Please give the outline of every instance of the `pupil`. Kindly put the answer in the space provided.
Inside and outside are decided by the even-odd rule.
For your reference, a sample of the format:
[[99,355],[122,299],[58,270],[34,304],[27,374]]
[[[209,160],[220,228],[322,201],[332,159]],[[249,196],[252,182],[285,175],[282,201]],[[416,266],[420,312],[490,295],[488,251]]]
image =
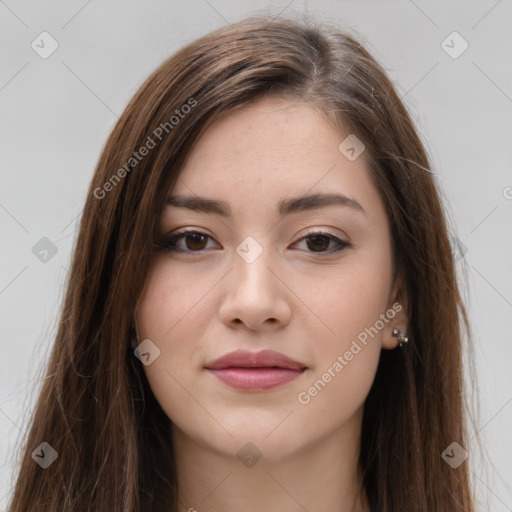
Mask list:
[[[201,242],[200,240],[201,238],[205,238],[204,235],[198,234],[189,234],[187,238],[187,248],[192,250],[194,249],[198,250],[204,248],[201,246]],[[192,247],[189,242],[191,237],[193,239],[192,243]],[[196,246],[194,246],[194,243],[198,243],[200,247]],[[204,246],[204,239],[203,241],[202,240]]]
[[[310,238],[310,240],[313,240],[315,244],[316,243],[320,240],[323,240],[323,245],[320,241],[320,245],[322,245],[323,246],[319,248],[321,249],[325,249],[326,247],[325,243],[327,240],[327,247],[329,242],[328,243],[327,237],[326,237],[322,235],[318,235]],[[318,249],[319,247],[317,246],[316,248]]]

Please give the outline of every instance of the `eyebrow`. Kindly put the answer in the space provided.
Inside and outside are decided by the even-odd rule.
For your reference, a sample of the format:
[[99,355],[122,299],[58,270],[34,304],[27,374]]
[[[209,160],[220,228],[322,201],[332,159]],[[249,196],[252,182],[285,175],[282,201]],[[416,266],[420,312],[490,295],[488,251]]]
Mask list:
[[[342,206],[349,207],[364,214],[366,213],[360,203],[353,199],[339,193],[327,193],[323,194],[315,194],[281,200],[278,204],[278,211],[281,216],[303,211],[308,211],[333,206]],[[183,208],[208,214],[215,214],[224,217],[229,217],[231,214],[231,209],[227,202],[196,196],[170,195],[166,200],[166,206]]]

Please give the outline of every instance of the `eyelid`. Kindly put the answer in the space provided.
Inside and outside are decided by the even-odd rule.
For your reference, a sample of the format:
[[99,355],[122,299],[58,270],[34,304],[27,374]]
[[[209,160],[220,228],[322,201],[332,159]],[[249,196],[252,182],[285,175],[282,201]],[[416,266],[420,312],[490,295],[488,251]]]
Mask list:
[[313,228],[306,228],[306,231],[300,234],[300,239],[310,236],[321,235],[328,235],[340,240],[348,244],[348,238],[345,234],[341,235],[334,234],[334,233],[328,230],[331,228],[318,227]]

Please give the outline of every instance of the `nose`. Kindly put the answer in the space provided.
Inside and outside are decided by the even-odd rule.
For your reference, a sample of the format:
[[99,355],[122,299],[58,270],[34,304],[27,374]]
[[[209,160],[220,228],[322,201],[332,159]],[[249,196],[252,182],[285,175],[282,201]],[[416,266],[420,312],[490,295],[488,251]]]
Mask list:
[[273,330],[283,327],[290,321],[291,313],[289,298],[291,294],[286,285],[286,280],[274,269],[278,267],[269,255],[270,251],[264,250],[256,260],[250,263],[235,253],[233,260],[233,268],[223,281],[224,288],[219,313],[222,322],[231,328],[245,328],[251,330]]

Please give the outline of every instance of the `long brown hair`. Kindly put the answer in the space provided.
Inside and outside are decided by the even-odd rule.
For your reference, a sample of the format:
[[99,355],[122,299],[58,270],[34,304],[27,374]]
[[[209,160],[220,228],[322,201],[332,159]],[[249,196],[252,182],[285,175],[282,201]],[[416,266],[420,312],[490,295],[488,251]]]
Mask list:
[[[130,342],[133,332],[133,315],[154,252],[159,216],[168,191],[174,186],[186,158],[205,129],[221,115],[266,95],[299,99],[321,110],[334,125],[365,143],[370,174],[383,199],[391,223],[396,270],[403,278],[402,300],[408,305],[410,343],[403,349],[383,350],[374,383],[365,402],[359,462],[363,484],[372,512],[473,512],[474,502],[467,461],[453,469],[440,455],[453,441],[467,449],[467,415],[463,376],[463,341],[471,330],[459,291],[444,209],[427,154],[408,113],[383,69],[352,35],[331,25],[310,19],[296,20],[255,16],[208,34],[172,55],[144,82],[123,113],[105,145],[91,183],[80,224],[57,333],[28,433],[19,453],[20,462],[9,511],[157,511],[176,502],[176,470],[169,437],[169,421],[151,391],[140,361],[135,357]],[[44,470],[30,455],[44,441],[58,453],[57,459]]]

